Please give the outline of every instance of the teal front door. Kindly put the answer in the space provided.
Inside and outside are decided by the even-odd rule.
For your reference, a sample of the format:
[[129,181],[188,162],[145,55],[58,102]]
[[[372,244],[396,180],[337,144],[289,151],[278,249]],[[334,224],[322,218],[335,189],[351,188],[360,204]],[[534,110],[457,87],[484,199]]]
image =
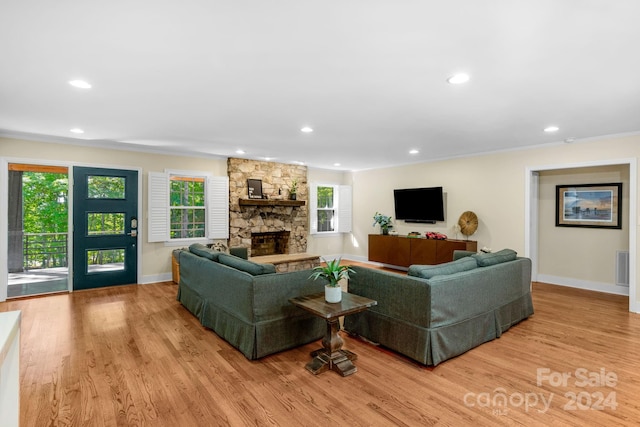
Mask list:
[[138,171],[80,167],[73,167],[73,289],[77,290],[116,285],[136,283],[137,279],[138,187]]

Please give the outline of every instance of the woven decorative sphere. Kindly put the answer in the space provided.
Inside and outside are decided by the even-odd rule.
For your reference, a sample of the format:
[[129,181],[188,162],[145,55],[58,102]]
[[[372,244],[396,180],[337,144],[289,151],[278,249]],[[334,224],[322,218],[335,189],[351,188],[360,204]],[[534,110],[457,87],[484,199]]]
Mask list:
[[461,215],[458,221],[458,224],[460,228],[461,233],[466,236],[470,236],[476,232],[478,225],[478,220],[477,216],[474,212],[470,211],[464,211]]

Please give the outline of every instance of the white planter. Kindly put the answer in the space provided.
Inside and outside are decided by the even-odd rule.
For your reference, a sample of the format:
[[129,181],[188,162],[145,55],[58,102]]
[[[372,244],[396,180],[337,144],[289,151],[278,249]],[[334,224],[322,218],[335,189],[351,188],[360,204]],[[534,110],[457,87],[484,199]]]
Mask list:
[[340,286],[337,287],[325,286],[325,298],[326,302],[331,303],[337,303],[341,301],[342,297],[342,290]]

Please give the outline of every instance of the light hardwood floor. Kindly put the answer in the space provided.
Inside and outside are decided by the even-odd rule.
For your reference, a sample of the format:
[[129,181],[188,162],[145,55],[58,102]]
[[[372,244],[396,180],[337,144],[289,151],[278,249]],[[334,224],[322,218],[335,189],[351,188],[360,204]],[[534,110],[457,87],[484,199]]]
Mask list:
[[334,425],[416,426],[427,425],[636,425],[640,418],[640,315],[627,313],[628,298],[534,283],[533,290],[535,315],[512,328],[501,337],[435,367],[427,368],[389,351],[343,334],[346,348],[358,353],[357,374],[343,378],[330,371],[315,377],[304,369],[311,351],[321,346],[318,342],[251,362],[205,327],[175,300],[177,286],[169,282],[156,284],[123,286],[0,303],[0,311],[22,310],[21,365],[21,426],[78,426],[151,425],[155,426]]

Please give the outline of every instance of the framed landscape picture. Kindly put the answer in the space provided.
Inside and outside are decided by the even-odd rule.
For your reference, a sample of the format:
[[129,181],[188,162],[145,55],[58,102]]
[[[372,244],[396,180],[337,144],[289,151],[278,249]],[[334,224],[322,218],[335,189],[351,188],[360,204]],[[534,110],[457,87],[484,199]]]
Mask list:
[[248,195],[249,199],[261,199],[263,198],[262,191],[262,181],[258,179],[249,179],[247,180],[248,188]]
[[622,229],[622,183],[610,183],[606,184],[556,185],[556,226],[571,227],[588,227],[618,229]]

